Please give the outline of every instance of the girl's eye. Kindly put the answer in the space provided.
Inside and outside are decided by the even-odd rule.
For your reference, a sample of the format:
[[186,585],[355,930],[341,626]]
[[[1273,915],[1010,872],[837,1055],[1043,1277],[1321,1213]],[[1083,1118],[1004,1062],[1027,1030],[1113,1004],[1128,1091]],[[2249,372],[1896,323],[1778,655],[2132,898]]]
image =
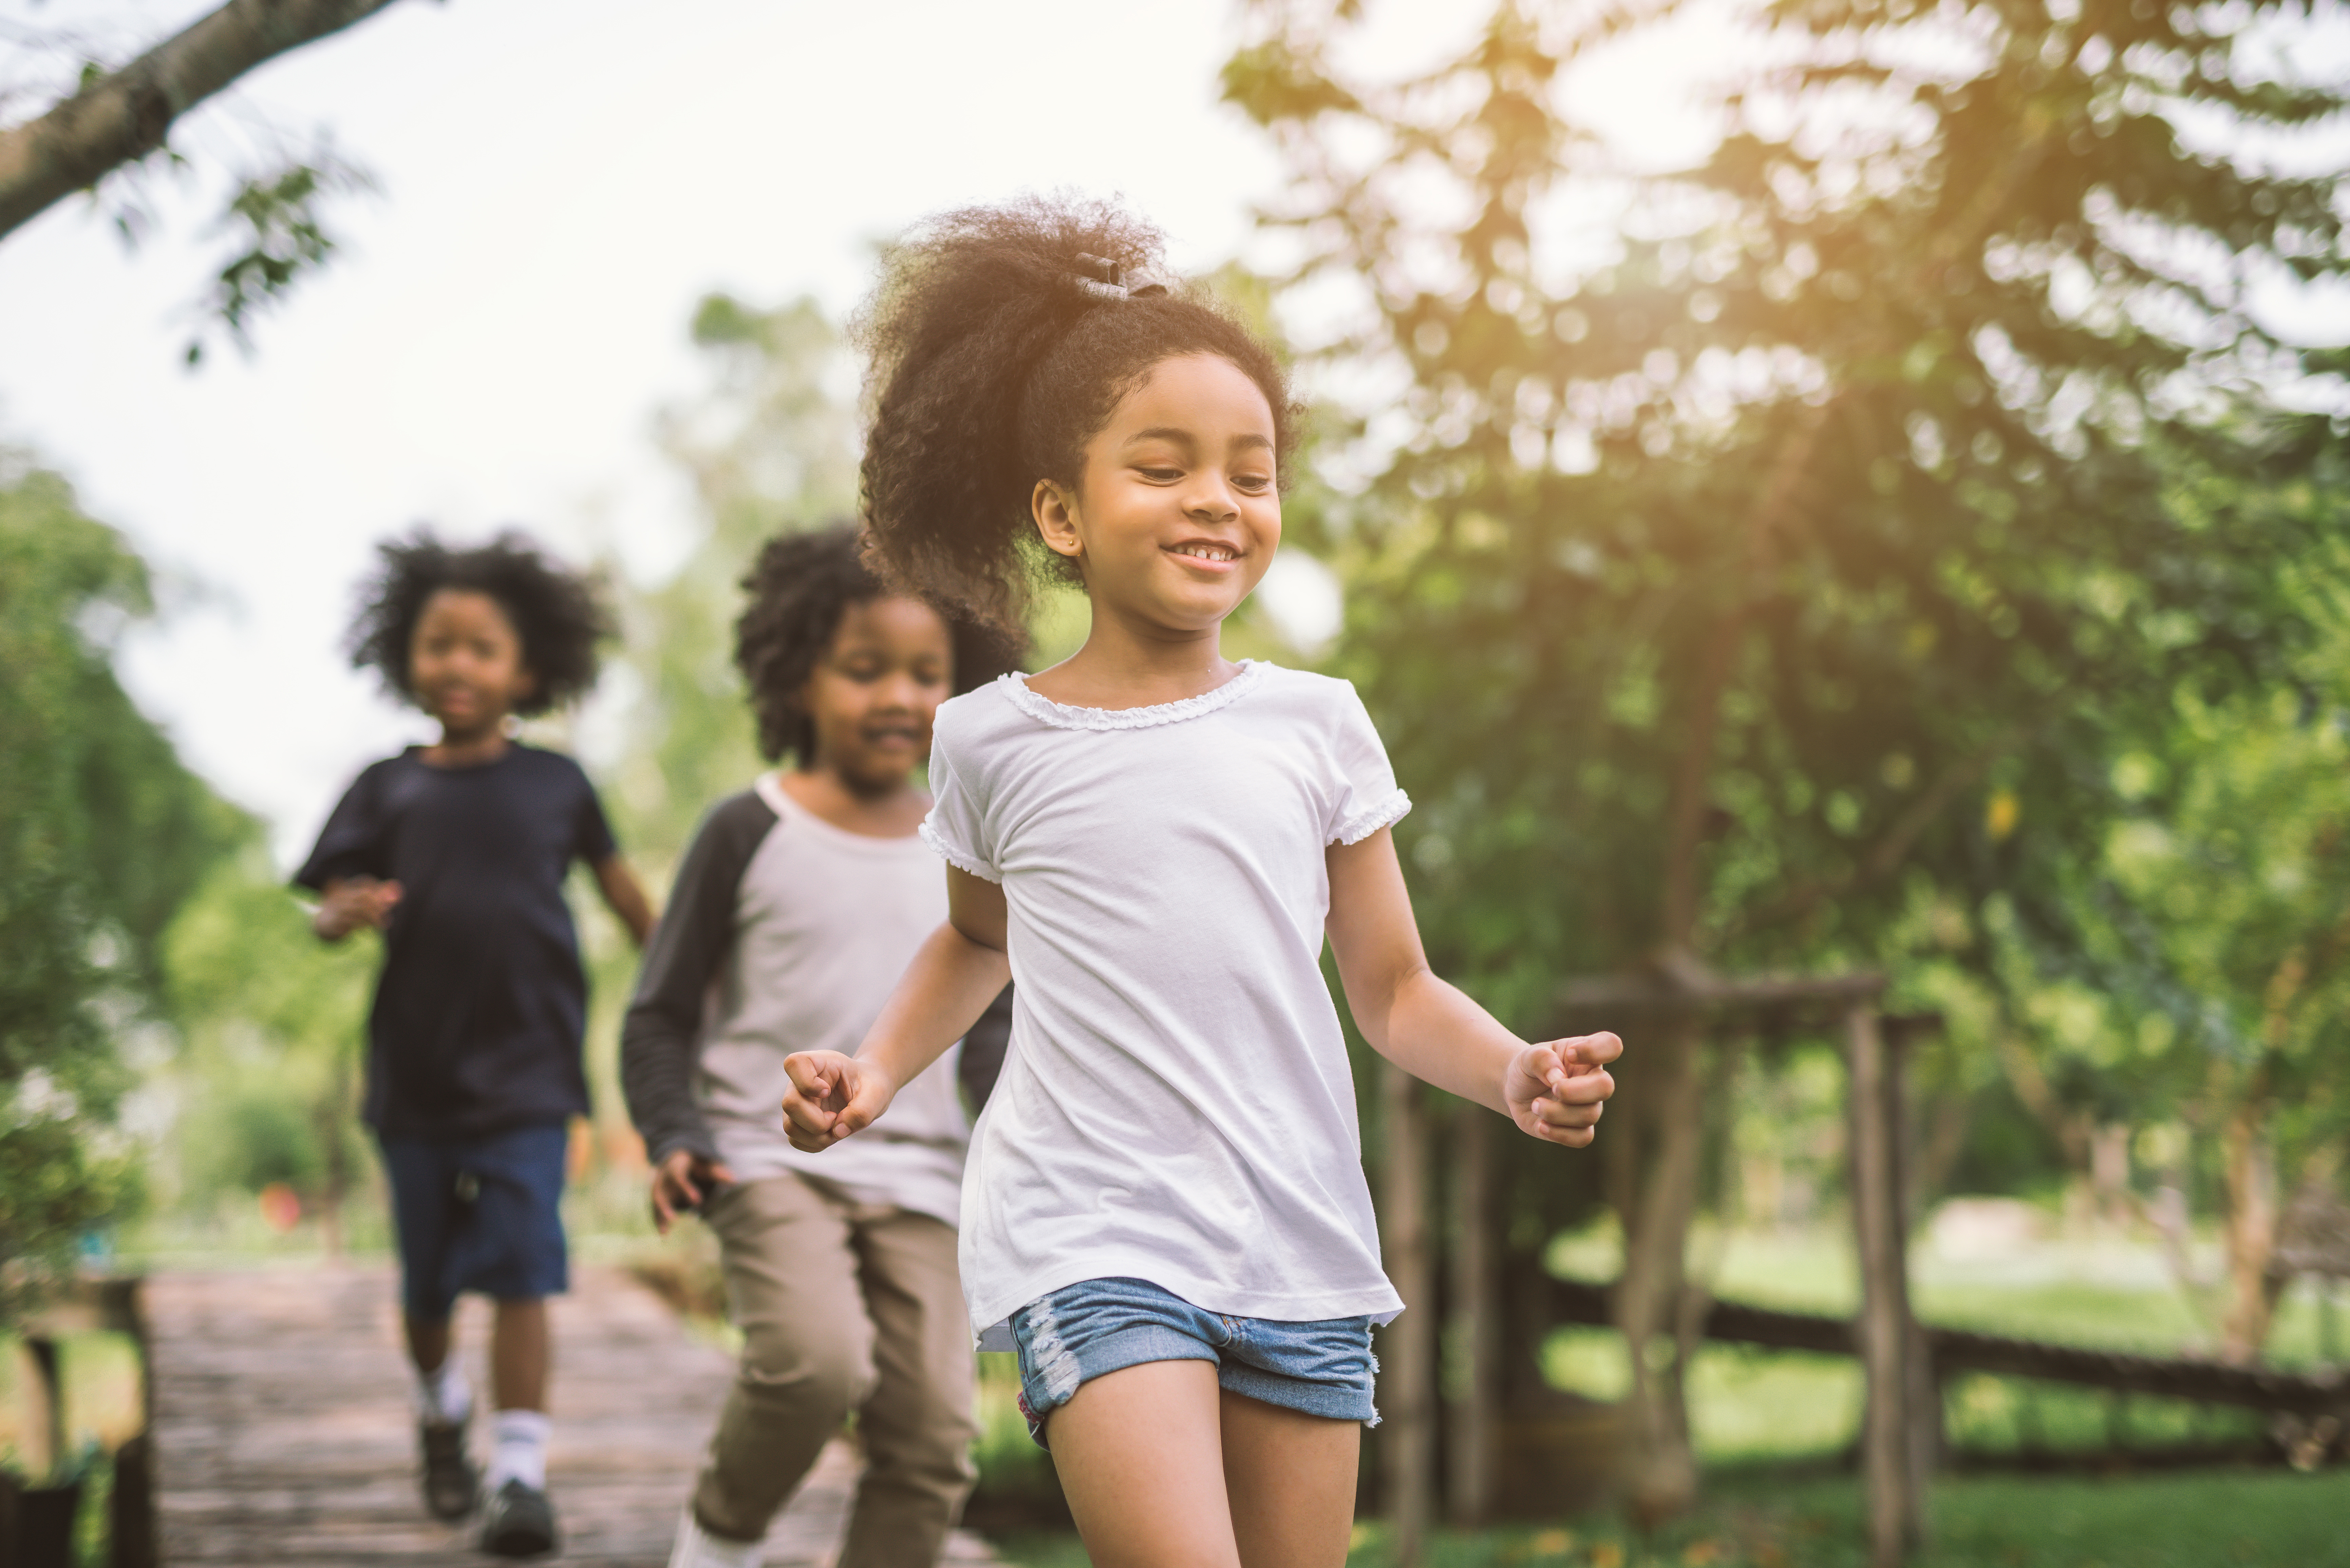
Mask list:
[[1160,483],[1170,483],[1178,481],[1183,476],[1180,469],[1144,467],[1138,470],[1147,480]]
[[1243,474],[1232,477],[1235,487],[1251,493],[1262,493],[1271,488],[1273,482],[1271,476],[1260,474]]

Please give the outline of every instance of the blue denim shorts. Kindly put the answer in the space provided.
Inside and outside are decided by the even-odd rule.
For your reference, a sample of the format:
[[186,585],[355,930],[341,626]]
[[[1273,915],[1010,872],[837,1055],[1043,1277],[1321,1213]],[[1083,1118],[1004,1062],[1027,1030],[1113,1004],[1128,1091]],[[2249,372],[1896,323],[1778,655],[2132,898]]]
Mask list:
[[567,1288],[567,1251],[558,1208],[565,1185],[567,1128],[560,1124],[525,1126],[462,1141],[438,1142],[388,1137],[379,1138],[394,1212],[405,1309],[413,1317],[434,1322],[449,1318],[458,1294],[471,1290],[502,1300],[529,1300],[562,1293]]
[[1370,1318],[1367,1315],[1302,1323],[1231,1316],[1199,1308],[1159,1286],[1133,1277],[1087,1280],[1054,1292],[1016,1311],[1010,1319],[1022,1376],[1021,1407],[1033,1438],[1044,1448],[1046,1418],[1088,1379],[1144,1363],[1190,1359],[1214,1363],[1221,1388],[1315,1417],[1377,1424]]

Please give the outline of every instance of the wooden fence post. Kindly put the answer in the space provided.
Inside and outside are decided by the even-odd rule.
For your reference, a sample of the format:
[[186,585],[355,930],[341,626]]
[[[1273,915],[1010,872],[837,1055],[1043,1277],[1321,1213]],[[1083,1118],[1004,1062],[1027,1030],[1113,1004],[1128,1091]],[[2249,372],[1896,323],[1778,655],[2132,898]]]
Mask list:
[[1434,1490],[1434,1412],[1436,1334],[1427,1203],[1428,1119],[1419,1082],[1391,1063],[1382,1062],[1380,1084],[1383,1116],[1382,1208],[1385,1262],[1406,1309],[1380,1336],[1381,1365],[1378,1392],[1382,1419],[1381,1469],[1394,1535],[1393,1562],[1397,1568],[1417,1568],[1422,1558]]
[[1451,1192],[1453,1209],[1449,1267],[1452,1370],[1460,1375],[1447,1425],[1450,1514],[1456,1526],[1482,1527],[1490,1512],[1493,1464],[1493,1404],[1498,1376],[1498,1324],[1495,1300],[1492,1207],[1493,1134],[1499,1119],[1480,1105],[1465,1102],[1457,1106]]
[[1899,1568],[1922,1538],[1922,1498],[1917,1483],[1909,1410],[1916,1336],[1907,1291],[1906,1225],[1901,1188],[1901,1123],[1890,1101],[1887,1057],[1873,997],[1856,1001],[1846,1011],[1851,1188],[1863,1295],[1856,1328],[1866,1387],[1862,1440],[1872,1568]]

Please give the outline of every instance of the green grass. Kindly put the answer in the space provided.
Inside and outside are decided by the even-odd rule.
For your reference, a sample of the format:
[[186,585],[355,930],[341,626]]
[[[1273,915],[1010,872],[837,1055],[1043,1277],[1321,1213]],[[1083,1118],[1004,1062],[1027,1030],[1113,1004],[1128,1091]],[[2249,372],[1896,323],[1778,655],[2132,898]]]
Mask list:
[[[2245,1471],[2094,1480],[1961,1478],[1944,1481],[1934,1490],[1932,1539],[1913,1568],[2350,1568],[2350,1474]],[[1696,1513],[1644,1542],[1605,1515],[1474,1532],[1439,1531],[1424,1560],[1432,1568],[1865,1568],[1859,1486],[1849,1479],[1799,1479],[1752,1472],[1720,1478]],[[1006,1561],[1028,1568],[1076,1568],[1088,1560],[1072,1535],[1007,1536],[995,1543]],[[1388,1568],[1393,1558],[1384,1524],[1358,1525],[1349,1568]]]

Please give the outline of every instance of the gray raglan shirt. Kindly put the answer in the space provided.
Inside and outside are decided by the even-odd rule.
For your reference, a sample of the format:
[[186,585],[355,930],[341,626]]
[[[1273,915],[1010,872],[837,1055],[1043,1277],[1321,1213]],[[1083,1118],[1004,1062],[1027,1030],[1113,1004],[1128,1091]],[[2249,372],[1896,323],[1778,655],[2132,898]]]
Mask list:
[[650,946],[622,1033],[622,1083],[631,1115],[655,1163],[680,1147],[727,1163],[742,1180],[791,1171],[832,1184],[858,1201],[890,1204],[956,1223],[969,1127],[962,1090],[977,1108],[1001,1064],[1009,1021],[1008,992],[961,1045],[905,1087],[875,1127],[817,1156],[793,1149],[783,1132],[780,1106],[788,1083],[782,1063],[792,1052],[821,1048],[853,1053],[918,948],[947,917],[945,884],[938,861],[918,838],[871,838],[835,827],[792,802],[773,773],[712,809],[695,834]]

